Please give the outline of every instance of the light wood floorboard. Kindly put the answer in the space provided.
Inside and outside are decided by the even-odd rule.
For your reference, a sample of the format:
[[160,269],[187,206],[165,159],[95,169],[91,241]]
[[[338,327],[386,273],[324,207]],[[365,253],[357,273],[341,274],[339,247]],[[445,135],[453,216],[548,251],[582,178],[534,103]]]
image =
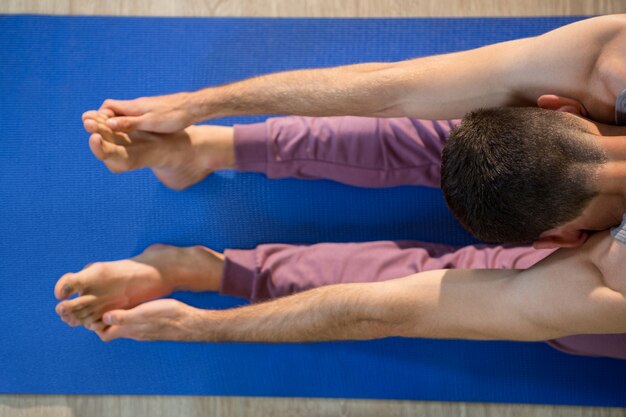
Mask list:
[[280,17],[356,17],[475,16],[528,16],[551,15],[587,15],[621,13],[626,13],[626,1],[622,0],[481,0],[175,0],[113,0],[105,1],[83,0],[3,0],[0,4],[0,13],[17,13],[97,15],[168,16],[231,16]]
[[162,396],[55,396],[33,395],[0,395],[0,417],[163,417],[178,416],[193,417],[209,416],[232,417],[284,417],[325,416],[358,417],[400,417],[411,416],[434,417],[515,417],[519,416],[538,417],[626,417],[626,409],[590,407],[569,407],[474,403],[453,403],[431,402],[293,398],[222,397]]
[[[285,398],[163,396],[87,396],[53,395],[0,395],[0,417],[148,417],[171,416],[218,416],[225,417],[300,416],[391,417],[399,416],[468,417],[611,417],[626,416],[626,409],[587,407],[568,407],[475,403],[463,403]],[[242,16],[265,17],[394,17],[493,16],[587,15],[626,13],[626,0],[522,0],[514,1],[492,0],[227,0],[108,0],[0,0],[0,13],[32,13],[37,14],[139,16]]]

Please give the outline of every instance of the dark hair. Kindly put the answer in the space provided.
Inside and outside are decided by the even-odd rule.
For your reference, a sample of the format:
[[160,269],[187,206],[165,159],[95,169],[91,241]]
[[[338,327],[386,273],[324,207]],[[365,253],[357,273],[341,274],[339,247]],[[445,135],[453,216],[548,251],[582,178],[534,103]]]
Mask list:
[[573,115],[539,108],[491,108],[477,110],[467,114],[462,122],[451,134],[442,155],[442,187],[448,206],[463,226],[480,239],[489,242],[526,242],[537,239],[543,232],[566,223],[578,217],[589,202],[597,193],[594,180],[599,167],[606,159],[603,150],[588,137],[584,124]]

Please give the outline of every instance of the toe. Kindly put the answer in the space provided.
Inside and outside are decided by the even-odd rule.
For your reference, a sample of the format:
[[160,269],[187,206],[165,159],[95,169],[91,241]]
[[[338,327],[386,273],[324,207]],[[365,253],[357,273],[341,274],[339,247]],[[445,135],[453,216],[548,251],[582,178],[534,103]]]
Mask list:
[[108,141],[104,140],[100,140],[99,145],[99,153],[103,156],[102,160],[104,161],[115,162],[115,165],[108,165],[109,169],[110,169],[114,172],[119,172],[127,170],[131,167],[128,166],[128,152],[126,148],[122,146],[116,145]]
[[98,110],[98,113],[104,117],[107,118],[116,116],[113,110],[106,108],[104,109],[102,109]]
[[90,149],[96,158],[102,161],[104,160],[106,156],[102,148],[101,144],[103,140],[101,135],[97,133],[90,135],[89,141],[89,145]]
[[104,323],[103,323],[101,319],[98,319],[89,324],[85,325],[86,328],[93,331],[98,332],[104,329],[104,328],[108,326]]
[[101,316],[92,313],[85,315],[81,317],[77,317],[77,319],[81,325],[82,325],[88,328],[88,326],[101,319]]
[[77,327],[80,323],[74,318],[70,316],[61,316],[61,319],[67,324],[72,327]]
[[56,312],[60,315],[70,315],[79,318],[79,313],[84,316],[87,312],[83,312],[81,311],[88,308],[91,310],[97,297],[93,295],[84,295],[70,300],[66,300],[59,303],[56,307]]
[[118,145],[130,145],[131,141],[130,137],[125,133],[119,132],[115,132],[102,121],[100,120],[97,124],[97,132],[101,134],[105,140]]
[[104,139],[100,133],[93,133],[89,139],[89,147],[93,154],[98,160],[103,161],[112,172],[122,172],[130,169],[129,158],[127,149],[123,146],[120,146]]
[[58,281],[55,286],[54,292],[56,299],[65,299],[75,294],[79,293],[83,288],[83,286],[79,279],[77,279],[77,274],[71,273],[67,273],[61,277]]
[[95,313],[95,306],[89,305],[77,310],[71,315],[83,324],[92,322],[96,320]]
[[[127,171],[129,168],[127,161],[128,161],[128,152],[125,147],[117,145],[103,139],[101,133],[95,133],[89,137],[89,148],[95,157],[106,163],[109,169],[114,172],[118,172]],[[108,165],[111,161],[115,165]]]

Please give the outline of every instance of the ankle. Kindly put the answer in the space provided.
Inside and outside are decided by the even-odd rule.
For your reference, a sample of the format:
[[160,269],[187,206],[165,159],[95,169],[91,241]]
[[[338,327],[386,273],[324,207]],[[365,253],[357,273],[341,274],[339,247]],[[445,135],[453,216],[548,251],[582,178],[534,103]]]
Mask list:
[[188,132],[191,137],[195,139],[200,146],[200,150],[204,155],[206,160],[206,164],[215,170],[233,168],[235,164],[234,137],[234,130],[232,127],[224,126],[206,125],[208,126],[190,126]]
[[184,248],[197,264],[198,268],[194,273],[189,275],[185,274],[179,278],[175,288],[178,290],[185,290],[197,292],[205,292],[209,291],[216,292],[221,288],[221,284],[225,260],[224,254],[212,250],[206,247],[200,245]]

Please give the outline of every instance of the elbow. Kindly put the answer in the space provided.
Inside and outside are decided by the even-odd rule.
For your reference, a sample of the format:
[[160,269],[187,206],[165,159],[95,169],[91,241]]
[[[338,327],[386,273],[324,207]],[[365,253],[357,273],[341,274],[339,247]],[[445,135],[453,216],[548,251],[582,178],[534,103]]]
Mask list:
[[415,106],[413,92],[423,90],[416,83],[410,70],[399,64],[376,70],[363,78],[364,83],[363,90],[367,90],[371,91],[371,95],[367,99],[376,105],[374,112],[374,116],[381,117],[410,117],[414,115]]
[[590,255],[590,261],[598,271],[603,285],[609,289],[625,297],[626,297],[626,274],[623,272],[626,268],[626,244],[614,239],[607,233],[598,239],[599,243],[592,248]]
[[369,333],[373,335],[377,338],[392,337],[425,337],[424,327],[420,322],[422,321],[415,310],[412,311],[397,305],[391,305],[381,306],[374,314],[370,314],[362,322],[367,328]]
[[428,323],[433,321],[426,308],[423,300],[416,299],[414,289],[409,285],[413,280],[399,279],[366,284],[367,292],[363,293],[363,301],[359,316],[362,322],[367,324],[368,328],[380,337],[428,337],[428,331],[423,330],[428,327]]
[[377,321],[380,330],[384,332],[387,337],[403,337],[407,338],[424,337],[429,337],[430,332],[426,331],[427,326],[425,326],[424,322],[415,309],[410,310],[398,308],[394,306],[387,313],[385,318]]

